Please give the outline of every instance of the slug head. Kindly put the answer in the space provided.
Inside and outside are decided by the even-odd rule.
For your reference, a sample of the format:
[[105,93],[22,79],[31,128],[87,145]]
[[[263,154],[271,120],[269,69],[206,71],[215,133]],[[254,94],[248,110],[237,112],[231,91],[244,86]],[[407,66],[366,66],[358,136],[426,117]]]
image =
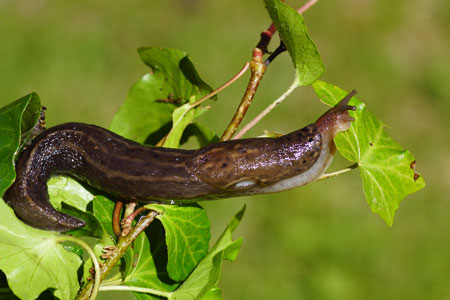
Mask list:
[[352,110],[355,111],[357,107],[348,105],[349,100],[355,95],[357,91],[353,90],[337,104],[329,110],[318,119],[315,124],[316,124],[322,136],[331,138],[332,140],[338,132],[344,131],[348,130],[351,125],[351,122],[355,120],[348,114],[348,110]]

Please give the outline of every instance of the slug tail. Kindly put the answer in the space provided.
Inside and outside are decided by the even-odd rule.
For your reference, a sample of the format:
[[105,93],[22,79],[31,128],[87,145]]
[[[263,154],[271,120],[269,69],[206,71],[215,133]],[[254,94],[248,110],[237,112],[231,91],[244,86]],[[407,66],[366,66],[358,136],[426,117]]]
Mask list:
[[20,180],[16,181],[7,191],[4,196],[5,200],[12,206],[17,216],[25,223],[36,228],[61,232],[69,231],[87,225],[84,221],[61,212],[55,210],[48,200],[48,195],[39,199],[36,195],[32,196],[26,193],[26,189],[22,189],[20,186]]

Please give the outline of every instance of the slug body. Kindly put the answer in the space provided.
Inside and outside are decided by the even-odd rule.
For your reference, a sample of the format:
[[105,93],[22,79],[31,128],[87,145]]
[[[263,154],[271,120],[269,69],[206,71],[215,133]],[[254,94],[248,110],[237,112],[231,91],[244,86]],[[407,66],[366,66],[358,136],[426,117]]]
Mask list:
[[328,111],[315,122],[301,129],[277,138],[254,138],[219,142],[197,150],[186,150],[144,146],[119,136],[105,129],[96,126],[77,123],[66,123],[47,130],[34,139],[33,143],[23,152],[16,165],[16,180],[6,193],[5,198],[12,206],[16,214],[26,223],[37,228],[59,231],[67,231],[85,225],[83,221],[55,210],[50,204],[47,189],[47,181],[51,176],[62,174],[71,176],[118,199],[143,202],[189,202],[255,194],[279,192],[312,182],[322,175],[331,162],[335,151],[333,140],[337,132],[347,130],[353,120],[347,112],[356,108],[346,105],[355,92],[352,92],[337,105]]

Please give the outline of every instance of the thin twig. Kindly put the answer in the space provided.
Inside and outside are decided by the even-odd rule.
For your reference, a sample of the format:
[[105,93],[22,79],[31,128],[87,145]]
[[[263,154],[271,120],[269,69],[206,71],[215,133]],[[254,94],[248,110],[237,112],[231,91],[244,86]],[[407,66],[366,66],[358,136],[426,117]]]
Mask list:
[[[268,58],[265,63],[261,63],[262,57],[264,54],[268,53],[268,45],[270,42],[273,35],[277,30],[274,24],[272,23],[267,30],[261,33],[259,42],[253,52],[251,66],[252,74],[245,93],[239,105],[233,118],[224,132],[220,140],[223,141],[230,140],[233,136],[244,117],[253,99],[260,82],[266,70],[266,66],[279,54],[285,51],[284,45],[282,42],[273,55]],[[285,99],[296,86],[293,84],[286,92],[269,107],[248,124],[234,139],[236,139],[240,137],[257,123],[277,105]],[[304,13],[319,0],[310,0],[297,10],[300,13]]]
[[[209,94],[190,105],[190,109],[191,109],[197,106],[206,100],[214,96],[226,88],[233,83],[243,75],[248,69],[251,63],[247,62],[246,62],[243,68],[235,75],[229,80],[221,86]],[[156,145],[158,147],[162,147],[167,139],[167,137],[171,134],[173,127],[172,127],[171,131],[159,141]]]
[[124,236],[128,235],[128,234],[131,230],[133,221],[138,214],[147,209],[146,207],[140,207],[140,208],[136,210],[122,220],[122,231],[121,235]]
[[259,114],[252,120],[246,125],[244,127],[233,139],[238,139],[242,137],[245,133],[253,127],[263,118],[269,113],[278,105],[282,102],[291,94],[293,90],[299,86],[297,80],[295,79],[294,81],[286,91],[277,99],[263,111]]
[[336,171],[331,173],[327,173],[320,176],[317,180],[321,180],[326,179],[337,176],[350,171],[358,167],[358,163],[354,163],[356,164],[353,164],[348,167],[341,170]]
[[[117,263],[123,256],[126,252],[129,247],[134,241],[153,221],[158,214],[158,213],[154,211],[150,211],[147,215],[140,220],[130,233],[130,234],[124,237],[120,237],[117,242],[116,249],[102,267],[101,272],[95,272],[97,277],[97,273],[101,273],[99,282],[103,280],[110,272]],[[77,299],[78,300],[87,300],[91,293],[93,282],[91,281],[84,286]]]
[[297,10],[300,14],[303,14],[305,12],[312,6],[318,2],[318,0],[309,0],[309,1],[302,6],[302,7]]
[[120,222],[121,213],[123,205],[123,201],[119,201],[116,201],[114,208],[112,220],[112,225],[114,234],[118,237],[121,235],[121,231]]
[[100,287],[100,291],[122,291],[139,292],[164,297],[168,297],[173,293],[171,292],[162,291],[158,290],[149,288],[145,288],[132,286],[126,286],[118,285],[120,286],[115,285],[117,286],[104,286]]
[[245,115],[253,99],[255,94],[266,68],[264,63],[262,59],[263,54],[261,50],[256,47],[253,51],[253,56],[252,60],[250,64],[251,72],[251,76],[247,88],[241,101],[232,119],[219,140],[226,141],[231,139]]
[[91,279],[89,289],[85,290],[84,298],[79,297],[78,300],[83,299],[95,299],[98,293],[100,287],[101,279],[101,271],[99,262],[93,250],[88,244],[81,240],[77,238],[70,236],[66,235],[58,238],[57,241],[62,242],[67,241],[75,243],[79,245],[86,250],[92,261],[95,270],[94,279],[94,284]]
[[193,107],[197,106],[206,100],[214,96],[226,88],[233,83],[243,75],[248,69],[250,65],[250,63],[248,62],[246,62],[243,68],[235,75],[229,80],[221,86],[216,89],[209,94],[192,104],[192,108]]

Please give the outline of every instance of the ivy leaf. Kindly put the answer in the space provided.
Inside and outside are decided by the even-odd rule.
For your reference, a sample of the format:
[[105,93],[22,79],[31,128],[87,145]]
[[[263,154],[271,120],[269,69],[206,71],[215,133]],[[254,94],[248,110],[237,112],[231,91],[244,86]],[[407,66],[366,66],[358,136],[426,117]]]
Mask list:
[[16,296],[22,299],[35,299],[46,289],[54,289],[54,295],[63,300],[69,300],[74,299],[79,288],[77,276],[77,270],[81,264],[81,260],[78,255],[68,251],[58,242],[63,237],[55,232],[39,230],[24,224],[18,220],[13,211],[4,201],[0,199],[0,250],[0,268],[5,274],[7,278],[9,286]]
[[295,68],[297,84],[301,86],[309,85],[318,79],[324,73],[325,69],[324,65],[321,59],[316,46],[309,36],[304,20],[301,14],[279,0],[265,0],[265,4],[270,16],[280,35],[281,39],[284,43],[291,57]]
[[95,196],[93,203],[93,212],[95,216],[102,225],[104,231],[108,233],[111,237],[115,236],[112,226],[112,217],[115,205],[114,202],[103,196]]
[[151,68],[154,73],[161,72],[165,81],[170,88],[171,95],[172,99],[182,99],[187,100],[194,96],[198,99],[208,94],[212,91],[212,88],[201,79],[192,62],[187,53],[187,52],[177,49],[165,49],[158,47],[143,47],[138,49],[139,54],[143,62]]
[[170,295],[167,299],[174,300],[181,300],[202,299],[203,296],[207,296],[210,299],[220,299],[218,296],[217,285],[220,275],[222,261],[225,259],[232,261],[235,259],[242,244],[242,238],[232,241],[232,234],[235,230],[243,217],[245,210],[245,205],[235,216],[231,221],[226,229],[209,252],[201,261],[190,275],[177,290]]
[[61,176],[56,176],[49,179],[48,184],[48,191],[51,203],[55,209],[60,210],[61,208],[61,203],[63,202],[82,211],[86,211],[87,205],[93,200],[94,196],[88,191],[79,183],[75,180],[69,177]]
[[192,62],[185,51],[174,49],[162,49],[158,47],[152,47],[148,48],[139,48],[139,54],[144,63],[151,67],[152,73],[147,74],[133,86],[127,98],[115,116],[110,126],[111,130],[125,137],[141,143],[144,143],[148,135],[155,132],[171,121],[172,112],[176,107],[176,105],[157,101],[163,99],[171,99],[175,101],[185,102],[193,96],[198,99],[207,94],[212,90],[199,76]]
[[[172,292],[179,284],[168,277],[166,266],[167,264],[167,248],[164,239],[164,229],[160,222],[154,222],[144,234],[140,234],[129,249],[124,257],[126,264],[125,274],[123,284],[128,286],[132,286],[156,289],[156,290]],[[159,299],[148,294],[138,293],[133,293],[137,299]]]
[[193,120],[207,111],[209,107],[194,107],[191,103],[187,103],[173,110],[172,120],[173,126],[166,138],[164,143],[164,147],[173,148],[178,148],[180,143],[181,138],[186,127],[193,122]]
[[[408,195],[425,187],[424,179],[415,170],[415,158],[409,151],[405,150],[387,134],[384,124],[368,111],[365,104],[353,97],[349,104],[357,107],[356,112],[349,112],[355,119],[350,129],[346,132],[338,134],[335,141],[338,150],[342,156],[350,161],[358,163],[363,184],[364,194],[372,211],[380,215],[388,225],[392,226],[395,213],[401,201]],[[345,96],[347,92],[333,85],[318,80],[313,85],[315,92],[322,101],[333,106]]]
[[189,125],[188,125],[183,133],[180,143],[181,144],[185,143],[190,138],[188,137],[195,136],[198,141],[199,146],[202,147],[218,141],[220,139],[219,138],[216,133],[211,130],[206,126],[203,125],[199,123],[193,123]]
[[0,187],[0,195],[3,195],[6,190],[13,182],[15,178],[14,163],[15,158],[23,144],[28,139],[28,135],[22,136],[24,134],[29,133],[38,121],[39,120],[41,107],[39,98],[36,93],[32,93],[17,100],[1,108],[0,109]]
[[204,300],[222,300],[222,293],[221,289],[217,287],[213,287],[203,295],[201,299]]
[[163,126],[171,121],[171,115],[173,110],[176,106],[173,104],[157,102],[156,99],[162,99],[166,98],[170,92],[169,87],[165,85],[163,76],[157,73],[144,75],[131,89],[126,99],[114,117],[109,127],[110,130],[129,139],[144,143],[148,135],[155,132]]
[[157,217],[163,225],[166,233],[166,240],[168,255],[167,271],[170,278],[176,281],[183,281],[191,272],[208,251],[208,246],[210,235],[210,224],[204,209],[197,204],[185,205],[182,206],[174,205],[150,204],[145,206],[159,213]]

